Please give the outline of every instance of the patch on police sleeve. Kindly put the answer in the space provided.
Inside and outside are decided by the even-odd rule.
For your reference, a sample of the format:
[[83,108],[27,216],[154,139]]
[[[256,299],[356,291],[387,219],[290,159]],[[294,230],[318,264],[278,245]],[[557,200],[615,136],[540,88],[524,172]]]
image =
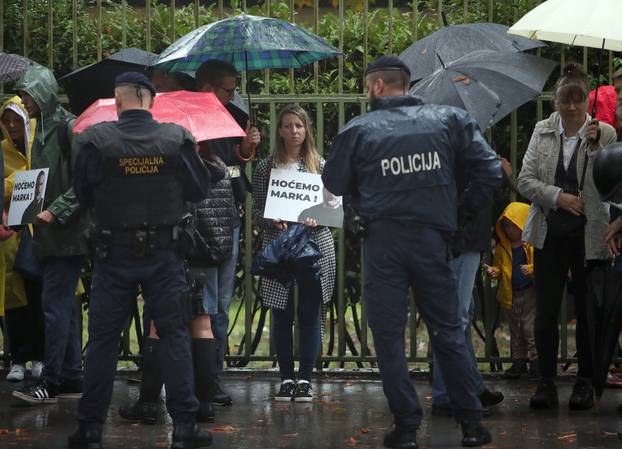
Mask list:
[[236,178],[241,176],[241,174],[240,167],[236,165],[234,166],[229,166],[227,167],[229,172],[230,178]]

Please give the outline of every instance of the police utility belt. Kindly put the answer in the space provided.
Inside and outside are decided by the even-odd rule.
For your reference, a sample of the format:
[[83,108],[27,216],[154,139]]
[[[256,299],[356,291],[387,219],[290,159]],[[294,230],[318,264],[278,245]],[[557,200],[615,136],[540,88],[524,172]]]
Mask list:
[[181,226],[172,226],[174,227],[161,228],[153,227],[137,229],[102,229],[96,230],[93,241],[96,258],[107,258],[111,247],[123,247],[132,249],[134,255],[139,257],[146,256],[156,250],[175,250],[179,249],[179,237],[181,230]]

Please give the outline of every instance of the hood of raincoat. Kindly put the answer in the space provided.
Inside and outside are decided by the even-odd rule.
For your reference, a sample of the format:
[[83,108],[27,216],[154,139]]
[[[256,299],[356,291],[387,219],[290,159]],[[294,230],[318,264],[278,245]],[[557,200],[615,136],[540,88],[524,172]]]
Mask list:
[[73,116],[63,109],[59,103],[58,94],[58,84],[53,74],[48,68],[41,66],[33,66],[26,71],[16,83],[14,89],[18,91],[23,91],[31,95],[42,113],[38,121],[40,132],[37,136],[42,146],[45,146],[49,136],[55,129],[59,121]]
[[[505,217],[522,230],[524,229],[529,210],[529,205],[519,202],[511,202],[505,209],[497,221],[495,228],[498,236],[501,240],[495,251],[493,262],[493,267],[500,275],[500,283],[497,292],[497,299],[504,308],[511,309],[513,293],[512,288],[512,245],[503,228],[502,221]],[[532,274],[533,270],[533,246],[523,242],[522,246],[527,257],[527,264]]]
[[[22,118],[25,131],[25,139],[27,143],[27,147],[28,153],[35,135],[36,119],[30,119],[26,110],[18,96],[13,96],[0,106],[0,118],[8,108],[9,109],[16,113]],[[16,144],[13,141],[4,125],[0,121],[0,130],[2,133],[3,146],[4,148],[5,142],[13,148],[19,151]],[[6,156],[6,150],[5,152],[5,158]]]
[[523,231],[529,212],[529,205],[521,202],[511,202],[505,209],[498,219],[496,223],[495,229],[503,245],[508,249],[511,245],[511,244],[503,228],[502,221],[505,218],[509,220]]

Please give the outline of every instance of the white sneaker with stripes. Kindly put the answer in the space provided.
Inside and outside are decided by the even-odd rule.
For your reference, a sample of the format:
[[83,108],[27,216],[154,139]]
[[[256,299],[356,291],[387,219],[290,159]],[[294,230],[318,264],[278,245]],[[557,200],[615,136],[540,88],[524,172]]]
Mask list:
[[12,395],[17,398],[32,404],[50,404],[58,402],[58,395],[56,389],[49,387],[45,381],[42,381],[29,389],[13,391]]

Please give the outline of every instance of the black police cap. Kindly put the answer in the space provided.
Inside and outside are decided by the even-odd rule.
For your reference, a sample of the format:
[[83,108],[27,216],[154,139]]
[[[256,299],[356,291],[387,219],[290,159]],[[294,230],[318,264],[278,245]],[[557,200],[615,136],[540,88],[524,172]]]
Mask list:
[[409,79],[411,74],[410,70],[406,64],[398,58],[394,56],[382,56],[377,59],[369,64],[365,73],[365,75],[380,71],[402,71],[407,74]]
[[153,85],[146,75],[142,73],[138,72],[125,72],[115,77],[115,87],[124,86],[138,86],[146,89],[151,92],[152,96],[156,96],[156,91]]

